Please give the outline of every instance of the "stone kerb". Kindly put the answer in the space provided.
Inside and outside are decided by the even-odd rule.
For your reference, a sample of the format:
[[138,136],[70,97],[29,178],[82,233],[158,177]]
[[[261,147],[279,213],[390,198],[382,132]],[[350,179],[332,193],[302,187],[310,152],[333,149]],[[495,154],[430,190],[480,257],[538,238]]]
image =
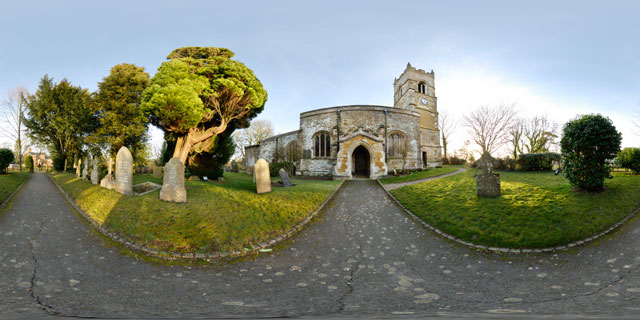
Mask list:
[[179,158],[175,157],[170,159],[164,167],[164,172],[162,188],[160,192],[160,200],[174,202],[183,203],[187,201],[187,194],[184,182],[184,177],[185,167]]
[[133,195],[133,158],[131,153],[127,147],[124,146],[120,148],[117,154],[116,159],[115,187],[115,191],[127,195]]

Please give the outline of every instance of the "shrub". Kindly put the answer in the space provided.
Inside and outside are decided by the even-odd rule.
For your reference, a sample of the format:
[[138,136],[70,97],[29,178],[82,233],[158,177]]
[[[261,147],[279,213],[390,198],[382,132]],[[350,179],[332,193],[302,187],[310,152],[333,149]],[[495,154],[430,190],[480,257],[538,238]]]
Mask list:
[[619,152],[615,160],[616,165],[621,168],[630,169],[635,174],[640,174],[640,148],[625,148]]
[[34,163],[33,158],[31,155],[27,155],[24,160],[25,168],[32,172],[34,171]]
[[553,162],[556,161],[561,162],[561,155],[557,153],[534,153],[532,154],[521,154],[517,161],[520,166],[520,170],[525,171],[552,171]]
[[[466,163],[465,159],[456,157],[457,156],[452,156],[448,158],[448,164],[453,165],[463,165]],[[444,165],[444,162],[443,163]]]
[[205,152],[189,157],[188,172],[192,175],[196,175],[200,177],[206,176],[210,180],[216,179],[219,177],[223,177],[224,171],[224,165],[229,161],[235,150],[235,146],[230,135],[219,135],[217,141],[216,145],[211,153]]
[[56,155],[53,158],[53,166],[55,171],[62,172],[64,169],[65,156]]
[[562,152],[563,171],[564,175],[572,185],[582,190],[589,191],[604,191],[604,179],[609,176],[611,168],[604,162],[609,159],[613,159],[620,150],[621,138],[621,133],[617,131],[611,120],[601,115],[590,114],[579,117],[566,123],[563,128],[563,136],[560,143]]
[[10,149],[2,148],[0,150],[0,172],[6,172],[7,167],[13,162],[15,158],[13,153]]
[[275,177],[279,176],[279,171],[282,167],[283,168],[288,172],[289,176],[293,176],[295,172],[295,164],[292,162],[282,161],[284,162],[276,162],[269,164],[270,176]]

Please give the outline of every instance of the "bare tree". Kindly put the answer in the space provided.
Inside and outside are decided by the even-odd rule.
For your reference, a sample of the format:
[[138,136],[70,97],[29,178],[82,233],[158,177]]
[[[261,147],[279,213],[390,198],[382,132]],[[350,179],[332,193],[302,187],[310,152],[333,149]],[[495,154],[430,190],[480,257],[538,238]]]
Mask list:
[[639,106],[637,110],[636,109],[635,119],[633,122],[634,125],[636,130],[635,131],[636,135],[640,136],[640,104],[639,102]]
[[23,121],[26,108],[26,102],[25,98],[28,93],[25,87],[18,87],[7,92],[5,98],[2,102],[2,114],[5,125],[0,126],[0,133],[6,137],[16,141],[15,150],[20,153],[17,159],[20,172],[22,169],[22,154],[24,153],[23,146],[24,130]]
[[442,143],[444,154],[444,158],[448,160],[447,152],[449,143],[449,139],[451,135],[456,128],[458,123],[458,121],[451,116],[448,112],[444,111],[438,115],[438,126],[440,130],[442,138]]
[[490,107],[485,105],[477,108],[468,115],[463,115],[463,123],[467,128],[471,138],[481,149],[482,153],[487,152],[491,154],[507,143],[509,140],[509,129],[516,114],[513,103],[509,105],[501,104],[494,107]]
[[238,130],[233,133],[233,139],[237,149],[236,152],[242,159],[245,155],[245,147],[257,144],[259,143],[259,141],[274,135],[273,127],[270,121],[266,120],[255,120],[250,123],[250,127],[246,129]]
[[525,126],[525,120],[521,118],[514,118],[508,130],[509,132],[510,142],[513,149],[512,153],[513,155],[513,159],[517,159],[519,154],[523,154],[524,136],[526,124]]
[[536,153],[549,152],[550,147],[558,136],[558,124],[549,120],[545,114],[544,116],[536,116],[528,120],[525,126],[524,134],[525,140],[524,146],[526,147],[528,153]]

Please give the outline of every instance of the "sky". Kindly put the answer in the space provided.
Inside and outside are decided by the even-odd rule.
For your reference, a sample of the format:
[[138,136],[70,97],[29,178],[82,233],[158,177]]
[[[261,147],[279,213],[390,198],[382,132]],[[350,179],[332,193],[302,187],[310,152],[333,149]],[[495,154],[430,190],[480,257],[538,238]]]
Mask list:
[[[114,65],[126,62],[142,66],[152,75],[173,49],[188,46],[226,47],[235,52],[235,58],[253,70],[268,92],[268,101],[258,119],[271,120],[277,133],[298,130],[300,112],[332,106],[356,104],[393,105],[393,80],[402,73],[408,62],[418,68],[435,72],[435,87],[439,112],[446,112],[456,119],[480,106],[515,103],[521,117],[544,115],[561,125],[580,114],[599,113],[609,117],[623,136],[623,147],[640,147],[640,135],[634,134],[633,115],[640,107],[640,1],[344,1],[114,1],[0,1],[0,94],[21,85],[34,92],[40,79],[46,74],[58,81],[66,78],[75,84],[93,91]],[[450,150],[459,148],[468,137],[465,127],[459,125],[452,138]],[[161,144],[162,134],[156,129],[151,131],[153,145]]]

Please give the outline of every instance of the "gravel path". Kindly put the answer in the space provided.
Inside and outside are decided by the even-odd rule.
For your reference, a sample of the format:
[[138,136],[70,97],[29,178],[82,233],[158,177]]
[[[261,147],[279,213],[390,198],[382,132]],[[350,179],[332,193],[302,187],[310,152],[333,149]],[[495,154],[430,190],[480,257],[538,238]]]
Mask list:
[[476,252],[437,237],[407,217],[374,181],[347,181],[319,218],[291,241],[270,253],[236,262],[214,266],[173,266],[156,264],[121,254],[121,249],[110,245],[97,235],[72,210],[49,179],[44,174],[34,174],[0,218],[0,317],[57,315],[87,317],[174,317],[341,316],[345,317],[378,315],[384,317],[407,315],[415,317],[439,315],[476,317],[480,315],[582,314],[589,313],[637,316],[640,312],[640,223],[636,218],[620,230],[596,243],[571,251],[555,254],[505,255]]
[[387,190],[391,190],[399,188],[406,186],[433,180],[450,176],[458,174],[466,171],[468,169],[464,168],[458,168],[456,171],[436,176],[423,179],[405,182],[388,184],[383,184],[384,188]]

